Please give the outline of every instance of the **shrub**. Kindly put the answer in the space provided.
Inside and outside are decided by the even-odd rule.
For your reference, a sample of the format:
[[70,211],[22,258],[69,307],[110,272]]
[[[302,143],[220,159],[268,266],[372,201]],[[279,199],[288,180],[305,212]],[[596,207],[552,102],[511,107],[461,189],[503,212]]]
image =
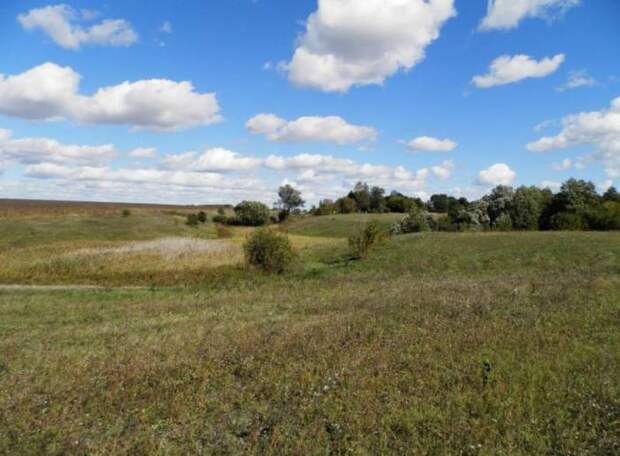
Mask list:
[[620,230],[620,202],[609,200],[595,208],[590,209],[586,214],[586,218],[589,228],[596,230]]
[[273,273],[281,273],[285,271],[289,268],[295,257],[295,255],[289,240],[286,236],[278,234],[267,228],[263,228],[255,231],[250,235],[244,245],[244,249],[246,261],[249,265],[255,266],[265,271]]
[[381,234],[378,223],[377,221],[373,221],[361,226],[357,232],[348,238],[348,242],[352,259],[366,259],[372,246],[381,239]]
[[199,223],[198,215],[194,213],[193,213],[186,215],[186,224],[189,226],[197,226]]
[[236,217],[233,221],[229,220],[229,223],[239,224],[246,226],[261,226],[267,223],[270,217],[270,212],[268,207],[264,203],[253,201],[244,201],[237,205],[234,209]]
[[453,232],[458,230],[458,226],[453,223],[449,215],[442,215],[434,219],[431,215],[427,218],[429,226],[432,231],[438,231]]
[[121,213],[122,217],[124,217],[125,218],[130,216],[131,215],[131,211],[128,209],[123,209]]
[[512,220],[509,214],[507,213],[503,213],[495,220],[494,227],[495,229],[499,231],[510,231],[513,229],[513,225]]
[[552,216],[550,221],[551,229],[556,230],[575,231],[584,229],[584,222],[583,217],[579,214],[571,212],[561,212]]
[[200,211],[197,215],[198,221],[201,223],[205,223],[207,220],[207,215],[204,211]]
[[228,222],[228,218],[226,215],[217,213],[212,219],[214,223],[221,224],[227,224]]
[[413,233],[418,232],[429,231],[430,227],[428,221],[428,214],[425,212],[417,210],[414,210],[403,218],[400,223],[401,229],[401,234]]

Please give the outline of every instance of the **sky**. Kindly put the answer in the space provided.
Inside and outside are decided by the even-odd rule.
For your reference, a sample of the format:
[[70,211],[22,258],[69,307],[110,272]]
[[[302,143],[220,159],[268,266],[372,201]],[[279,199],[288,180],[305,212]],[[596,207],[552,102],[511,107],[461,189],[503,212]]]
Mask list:
[[300,189],[308,204],[344,195],[358,180],[425,199],[436,192],[478,198],[496,185],[535,185],[556,190],[569,176],[593,181],[601,192],[620,181],[620,2],[615,0],[247,0],[153,0],[148,3],[136,0],[80,1],[5,0],[0,7],[0,198],[23,198],[197,204],[259,200],[269,204],[276,200],[278,186],[288,183]]

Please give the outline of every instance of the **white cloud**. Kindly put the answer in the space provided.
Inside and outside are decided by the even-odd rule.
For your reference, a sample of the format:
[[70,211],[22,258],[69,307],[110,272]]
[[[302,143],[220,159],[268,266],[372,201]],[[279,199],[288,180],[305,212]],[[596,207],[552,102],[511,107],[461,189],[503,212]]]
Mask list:
[[564,54],[558,54],[551,58],[547,57],[537,61],[526,55],[518,55],[512,56],[504,55],[497,58],[490,64],[489,74],[475,76],[471,82],[478,88],[486,88],[513,83],[529,78],[542,78],[554,73],[565,60]]
[[490,185],[494,186],[501,185],[511,185],[514,181],[516,177],[516,173],[506,164],[502,163],[491,165],[490,167],[479,172],[478,181],[479,185]]
[[597,81],[589,75],[586,70],[580,70],[578,71],[573,71],[569,72],[568,80],[561,86],[556,89],[559,91],[564,91],[578,88],[583,87],[592,87],[597,85]]
[[560,190],[562,184],[560,182],[545,180],[538,185],[539,188],[544,189],[549,189],[553,191],[554,192],[556,192]]
[[599,111],[585,112],[568,116],[563,119],[563,127],[558,135],[543,137],[538,140],[527,145],[528,151],[543,152],[585,145],[590,145],[596,147],[596,151],[583,157],[582,161],[594,161],[602,163],[608,176],[612,178],[620,178],[620,96],[612,101],[609,109]]
[[171,22],[167,21],[166,21],[160,26],[159,31],[163,33],[171,34],[173,30]]
[[92,12],[84,10],[81,15],[68,5],[61,4],[31,10],[27,13],[18,15],[18,20],[23,28],[30,31],[40,29],[50,37],[55,43],[66,49],[78,50],[82,45],[92,45],[122,47],[130,46],[138,41],[138,35],[133,29],[130,23],[123,19],[107,19],[86,28],[79,25],[79,21],[93,18]]
[[453,150],[457,147],[457,143],[449,139],[440,139],[432,137],[424,136],[415,138],[407,143],[407,147],[412,151],[429,151],[448,152]]
[[554,163],[552,165],[552,169],[556,171],[564,171],[569,169],[572,168],[573,164],[572,160],[568,158],[566,158],[560,162]]
[[446,180],[450,178],[454,169],[454,163],[451,161],[445,161],[439,165],[431,167],[431,170],[435,176],[442,180]]
[[443,24],[456,14],[453,0],[319,0],[318,9],[307,18],[305,33],[298,39],[298,44],[291,61],[281,66],[293,84],[328,91],[347,92],[351,87],[381,83],[400,70],[410,70],[425,57],[425,48],[438,37]]
[[579,4],[581,0],[489,0],[487,14],[483,19],[479,28],[482,30],[505,29],[509,29],[517,27],[520,21],[526,18],[534,17],[551,19],[562,14],[567,10]]
[[156,156],[157,150],[156,148],[136,148],[129,152],[129,156],[135,158],[141,159],[148,158],[153,158]]
[[12,116],[35,120],[56,120],[64,118],[83,123],[98,124],[128,125],[137,129],[168,131],[215,123],[221,120],[218,102],[214,93],[198,93],[189,81],[178,82],[162,79],[152,79],[133,82],[124,82],[118,85],[100,88],[92,95],[83,95],[78,92],[81,76],[70,67],[62,67],[52,63],[45,63],[20,74],[10,76],[0,75],[0,113]]
[[194,152],[188,152],[168,155],[163,159],[162,164],[165,168],[198,172],[241,172],[251,170],[261,166],[263,162],[261,159],[253,157],[245,157],[235,152],[222,148],[206,149],[200,156]]
[[306,116],[290,121],[281,118],[273,114],[260,114],[247,121],[246,128],[252,133],[265,135],[269,141],[290,142],[315,142],[332,143],[340,145],[352,144],[367,140],[371,141],[376,139],[377,131],[371,127],[354,125],[350,124],[340,117],[336,116],[319,117],[315,116]]
[[79,145],[71,145],[63,144],[53,139],[43,138],[30,138],[12,139],[12,131],[0,129],[0,160],[10,161],[14,161],[25,164],[45,162],[63,163],[84,164],[94,164],[113,159],[117,154],[116,148],[111,144],[97,146]]

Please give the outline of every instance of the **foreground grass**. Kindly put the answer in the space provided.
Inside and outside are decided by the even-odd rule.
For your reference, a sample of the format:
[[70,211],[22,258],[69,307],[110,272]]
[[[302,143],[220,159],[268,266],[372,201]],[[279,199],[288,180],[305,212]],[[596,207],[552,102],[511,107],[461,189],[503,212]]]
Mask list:
[[302,268],[285,277],[268,277],[240,269],[220,286],[173,289],[91,291],[0,291],[0,454],[386,454],[617,454],[620,449],[620,235],[613,233],[514,233],[506,234],[441,234],[399,237],[377,248],[366,262],[346,262],[341,256],[346,243],[307,245]]

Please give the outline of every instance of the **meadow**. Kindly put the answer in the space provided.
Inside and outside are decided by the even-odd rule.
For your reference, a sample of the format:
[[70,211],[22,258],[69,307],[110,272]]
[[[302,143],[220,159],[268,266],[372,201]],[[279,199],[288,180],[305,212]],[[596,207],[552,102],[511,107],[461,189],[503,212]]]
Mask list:
[[620,449],[620,232],[531,232],[427,233],[396,236],[376,246],[365,261],[350,261],[346,238],[371,217],[387,228],[399,215],[343,215],[295,218],[277,229],[287,233],[299,256],[291,272],[271,276],[243,266],[242,245],[251,228],[185,225],[183,213],[161,208],[136,208],[125,218],[118,209],[107,212],[53,213],[0,217],[0,454],[181,454],[408,454],[523,455],[538,454],[613,455]]

